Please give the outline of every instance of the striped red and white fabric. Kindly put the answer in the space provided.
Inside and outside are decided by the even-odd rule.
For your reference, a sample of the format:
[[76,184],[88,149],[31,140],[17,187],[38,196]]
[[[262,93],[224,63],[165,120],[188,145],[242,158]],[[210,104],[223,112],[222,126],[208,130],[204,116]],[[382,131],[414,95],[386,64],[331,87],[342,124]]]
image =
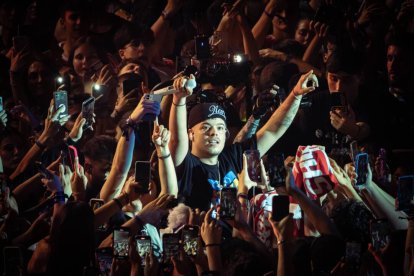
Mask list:
[[295,183],[299,188],[304,189],[309,197],[314,200],[329,192],[337,186],[338,182],[334,174],[328,157],[323,146],[315,145],[310,146],[299,146],[296,154],[296,158],[293,167],[293,174]]

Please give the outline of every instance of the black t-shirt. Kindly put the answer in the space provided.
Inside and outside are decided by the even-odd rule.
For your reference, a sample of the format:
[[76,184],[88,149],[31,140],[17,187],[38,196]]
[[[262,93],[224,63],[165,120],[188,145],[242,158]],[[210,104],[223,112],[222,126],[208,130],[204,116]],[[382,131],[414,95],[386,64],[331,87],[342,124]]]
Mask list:
[[208,210],[211,206],[212,199],[216,197],[217,192],[221,189],[221,186],[228,187],[233,187],[237,188],[238,184],[237,175],[242,169],[243,152],[248,149],[257,149],[256,138],[254,135],[252,138],[242,143],[236,143],[225,147],[219,156],[217,165],[208,165],[201,162],[199,158],[188,152],[183,162],[177,168],[177,174],[179,191],[179,195],[184,197],[186,205],[195,208],[200,208],[200,210]]

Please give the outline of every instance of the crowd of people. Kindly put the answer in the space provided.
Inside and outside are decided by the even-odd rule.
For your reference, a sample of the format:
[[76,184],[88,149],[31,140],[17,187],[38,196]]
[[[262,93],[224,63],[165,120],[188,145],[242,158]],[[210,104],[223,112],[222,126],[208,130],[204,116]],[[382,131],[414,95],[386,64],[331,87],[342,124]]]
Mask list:
[[411,78],[414,67],[414,0],[221,0],[207,1],[185,0],[0,0],[0,242],[2,275],[414,275],[414,83]]

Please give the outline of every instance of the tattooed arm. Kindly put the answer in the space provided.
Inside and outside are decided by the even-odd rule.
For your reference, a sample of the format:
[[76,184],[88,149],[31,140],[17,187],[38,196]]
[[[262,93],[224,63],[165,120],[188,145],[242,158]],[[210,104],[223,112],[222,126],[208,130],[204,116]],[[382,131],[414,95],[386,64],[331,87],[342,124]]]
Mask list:
[[[301,76],[301,77],[289,95],[273,114],[264,126],[256,133],[257,143],[257,147],[260,153],[262,157],[269,149],[286,131],[294,119],[299,108],[302,95],[314,91],[318,85],[318,81],[312,70]],[[307,87],[308,80],[312,82],[311,86]]]

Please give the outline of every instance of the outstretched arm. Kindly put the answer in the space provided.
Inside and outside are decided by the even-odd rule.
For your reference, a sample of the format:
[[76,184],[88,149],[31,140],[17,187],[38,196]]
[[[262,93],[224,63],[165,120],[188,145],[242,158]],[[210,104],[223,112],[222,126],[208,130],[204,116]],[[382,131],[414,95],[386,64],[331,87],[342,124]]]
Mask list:
[[[273,114],[264,126],[256,133],[258,151],[259,150],[262,157],[269,149],[286,131],[293,121],[299,108],[301,99],[303,95],[315,90],[318,85],[318,81],[312,70],[301,76],[301,77],[289,95]],[[310,80],[313,84],[308,87],[307,84]]]
[[190,81],[195,83],[195,79],[192,75],[189,80],[188,78],[184,77],[177,78],[174,82],[174,88],[181,91],[174,94],[171,108],[170,113],[169,126],[171,134],[171,138],[169,146],[171,153],[175,166],[179,166],[183,161],[188,151],[189,147],[189,143],[187,133],[187,119],[186,98],[192,94],[192,88],[183,88],[186,83]]

